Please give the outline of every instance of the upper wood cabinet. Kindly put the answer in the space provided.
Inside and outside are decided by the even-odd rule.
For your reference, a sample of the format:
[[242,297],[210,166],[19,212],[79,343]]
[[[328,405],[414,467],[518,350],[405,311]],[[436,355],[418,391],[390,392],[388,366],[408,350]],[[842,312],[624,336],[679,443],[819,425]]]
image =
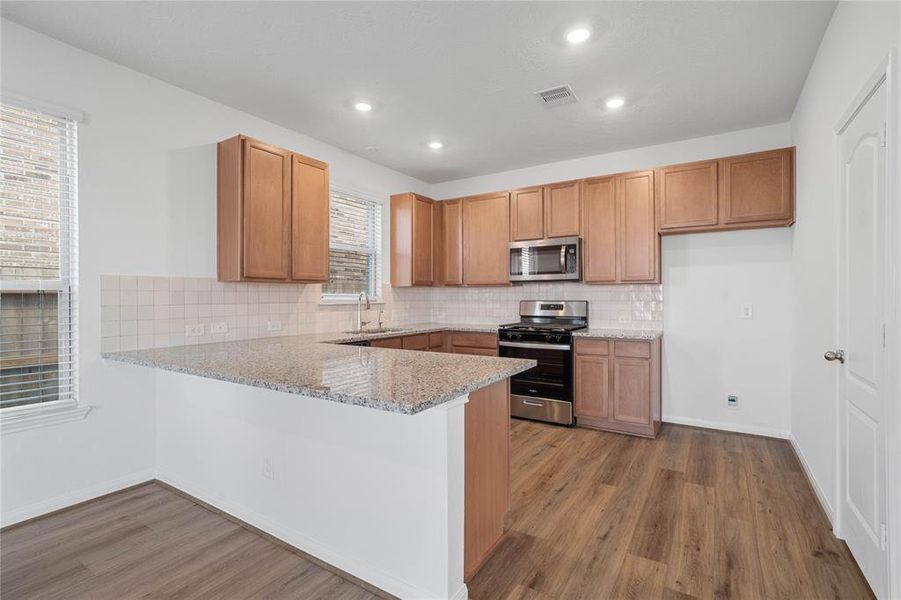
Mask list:
[[581,204],[580,181],[571,181],[544,186],[544,238],[575,236],[581,235]]
[[327,164],[317,160],[294,154],[292,158],[292,279],[300,281],[327,281],[329,276],[329,232],[330,228],[329,209],[329,170]]
[[429,286],[434,284],[434,260],[433,247],[434,225],[433,211],[435,203],[431,199],[412,193],[406,193],[391,196],[390,218],[391,224],[391,284],[395,287]]
[[511,233],[513,241],[521,241],[542,239],[544,235],[544,210],[543,189],[539,187],[516,190],[510,192]]
[[455,199],[436,203],[441,206],[440,248],[440,255],[442,283],[447,286],[463,286],[463,199]]
[[715,226],[718,221],[718,164],[716,160],[712,160],[665,167],[658,169],[656,173],[658,218],[658,228],[662,231],[672,229]]
[[657,200],[658,228],[661,234],[783,226],[791,225],[794,221],[794,148],[780,149],[693,163],[657,168]]
[[618,221],[617,244],[618,255],[617,280],[624,283],[653,282],[659,281],[660,242],[655,225],[654,180],[654,171],[641,171],[618,176],[616,185]]
[[793,174],[794,148],[778,150],[720,159],[720,200],[721,222],[728,226],[738,224],[766,224],[774,222],[789,224],[794,221],[794,178]]
[[505,192],[463,198],[463,280],[466,285],[505,285],[509,283],[508,246],[510,238],[509,223],[509,194]]
[[243,136],[236,136],[218,144],[217,175],[217,272],[219,281],[328,281],[328,239],[329,173],[325,163]]
[[617,234],[618,226],[617,217],[616,177],[610,176],[584,180],[582,184],[583,236],[582,254],[583,258],[583,281],[591,283],[617,283]]

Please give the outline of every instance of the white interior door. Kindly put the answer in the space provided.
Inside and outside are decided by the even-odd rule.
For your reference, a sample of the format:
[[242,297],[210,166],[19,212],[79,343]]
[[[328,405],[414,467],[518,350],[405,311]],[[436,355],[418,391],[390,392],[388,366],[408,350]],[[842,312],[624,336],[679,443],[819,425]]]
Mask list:
[[844,538],[877,597],[884,598],[887,592],[886,574],[885,533],[887,499],[885,465],[885,394],[882,387],[885,364],[884,333],[886,195],[886,150],[885,145],[886,85],[884,79],[839,133],[840,170],[839,181],[841,208],[840,224],[838,333],[840,350],[826,355],[827,360],[834,360],[839,369],[839,536]]

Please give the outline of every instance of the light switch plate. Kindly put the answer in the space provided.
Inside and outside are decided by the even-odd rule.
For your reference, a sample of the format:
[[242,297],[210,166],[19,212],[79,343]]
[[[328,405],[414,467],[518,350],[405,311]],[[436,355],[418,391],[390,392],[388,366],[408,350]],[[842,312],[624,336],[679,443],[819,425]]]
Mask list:
[[753,319],[753,305],[749,303],[740,305],[740,310],[741,318],[746,319]]
[[210,324],[210,333],[217,334],[228,333],[228,326],[227,322],[223,321],[224,322],[215,322]]
[[267,321],[267,331],[274,332],[281,331],[282,327],[281,321]]
[[185,325],[185,337],[198,337],[204,334],[204,324],[196,324],[194,325]]

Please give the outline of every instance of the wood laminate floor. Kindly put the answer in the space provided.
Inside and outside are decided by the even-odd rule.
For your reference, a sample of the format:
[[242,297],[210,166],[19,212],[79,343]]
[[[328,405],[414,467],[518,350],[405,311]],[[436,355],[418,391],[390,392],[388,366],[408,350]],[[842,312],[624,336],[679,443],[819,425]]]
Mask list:
[[[790,446],[785,441],[676,426],[665,426],[656,441],[514,420],[512,430],[512,502],[507,531],[496,549],[468,586],[472,600],[580,599],[681,600],[708,598],[792,599],[871,598],[871,593],[843,544],[834,537]],[[6,599],[275,598],[369,600],[377,596],[273,541],[154,482],[7,530],[0,534],[0,598]]]
[[503,540],[468,585],[472,600],[618,599],[649,600],[732,599],[861,599],[873,596],[843,543],[835,538],[794,453],[787,441],[665,424],[656,441],[578,429],[573,430],[514,420],[512,431],[512,503]]

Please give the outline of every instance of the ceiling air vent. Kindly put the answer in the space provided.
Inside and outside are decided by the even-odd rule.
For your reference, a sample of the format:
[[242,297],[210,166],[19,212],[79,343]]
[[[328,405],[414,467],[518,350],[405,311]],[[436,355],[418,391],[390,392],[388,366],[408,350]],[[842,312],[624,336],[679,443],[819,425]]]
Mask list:
[[542,101],[545,106],[552,107],[578,102],[578,99],[571,87],[568,85],[559,86],[539,91],[535,93]]

